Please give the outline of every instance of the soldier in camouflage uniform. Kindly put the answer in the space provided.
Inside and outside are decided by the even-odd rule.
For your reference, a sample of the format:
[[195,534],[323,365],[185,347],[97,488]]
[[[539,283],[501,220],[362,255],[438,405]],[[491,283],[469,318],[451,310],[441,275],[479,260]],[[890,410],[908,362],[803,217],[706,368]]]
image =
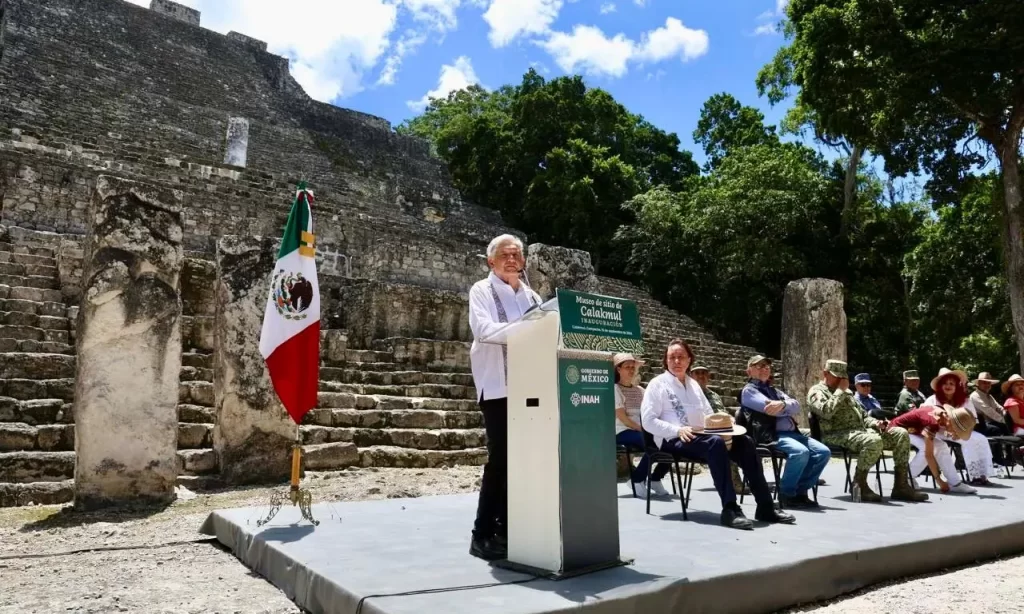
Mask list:
[[807,408],[819,418],[822,432],[822,441],[829,445],[844,448],[858,455],[854,483],[860,490],[862,502],[881,502],[881,496],[873,492],[868,485],[868,474],[880,458],[884,449],[893,451],[895,484],[891,496],[893,500],[912,501],[927,501],[927,495],[916,491],[910,481],[908,471],[910,444],[907,430],[896,427],[889,428],[888,421],[879,421],[863,413],[849,388],[846,363],[836,360],[828,360],[823,373],[824,379],[808,391]]
[[[735,418],[735,415],[726,408],[720,396],[708,387],[710,379],[710,371],[707,367],[701,366],[693,366],[690,371],[690,376],[698,383],[714,412],[726,414]],[[738,466],[734,462],[730,464],[733,487],[737,494],[750,494],[750,490],[746,486],[741,477]]]
[[899,394],[895,407],[895,413],[898,416],[918,408],[925,404],[926,398],[919,389],[920,379],[917,370],[908,370],[903,372],[904,383],[904,387]]

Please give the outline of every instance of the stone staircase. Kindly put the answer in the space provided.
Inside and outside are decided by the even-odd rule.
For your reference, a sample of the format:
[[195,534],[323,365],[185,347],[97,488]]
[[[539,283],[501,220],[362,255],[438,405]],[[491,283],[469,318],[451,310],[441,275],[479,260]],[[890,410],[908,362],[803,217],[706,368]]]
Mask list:
[[0,507],[21,504],[27,501],[54,502],[71,500],[74,465],[74,427],[71,406],[74,396],[75,357],[73,333],[77,308],[66,305],[61,294],[54,251],[44,247],[29,247],[0,240]]

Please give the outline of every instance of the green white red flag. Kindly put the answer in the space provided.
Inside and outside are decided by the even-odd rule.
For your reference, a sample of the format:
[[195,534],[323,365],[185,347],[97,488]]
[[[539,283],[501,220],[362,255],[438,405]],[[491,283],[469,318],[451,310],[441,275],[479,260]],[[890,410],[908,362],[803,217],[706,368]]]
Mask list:
[[300,183],[288,218],[271,282],[260,339],[260,351],[266,362],[273,385],[282,403],[297,425],[309,410],[316,406],[319,377],[320,335],[320,298],[316,266],[312,214],[313,193],[306,189],[306,183]]

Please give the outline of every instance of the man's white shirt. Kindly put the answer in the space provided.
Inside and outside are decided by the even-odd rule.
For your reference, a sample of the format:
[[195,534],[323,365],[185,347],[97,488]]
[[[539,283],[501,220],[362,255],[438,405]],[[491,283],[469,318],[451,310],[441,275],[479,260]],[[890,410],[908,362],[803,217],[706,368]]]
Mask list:
[[713,413],[713,409],[695,380],[687,376],[685,385],[673,373],[666,371],[653,379],[647,387],[641,409],[642,425],[645,430],[653,435],[656,445],[660,448],[663,441],[678,437],[678,432],[681,426],[689,426],[697,431],[704,429],[704,417]]
[[480,339],[493,334],[506,323],[499,322],[498,311],[491,288],[493,288],[504,309],[508,323],[518,321],[535,304],[540,304],[540,297],[521,282],[517,291],[491,271],[488,277],[474,284],[469,293],[470,325],[474,338],[470,354],[472,371],[478,400],[487,400],[507,397],[507,385],[503,349],[500,345],[480,343]]

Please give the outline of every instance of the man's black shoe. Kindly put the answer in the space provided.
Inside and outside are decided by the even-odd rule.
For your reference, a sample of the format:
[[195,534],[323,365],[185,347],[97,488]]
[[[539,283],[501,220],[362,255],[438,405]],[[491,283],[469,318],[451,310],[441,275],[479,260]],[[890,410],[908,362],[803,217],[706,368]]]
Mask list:
[[501,547],[495,538],[478,538],[474,537],[471,542],[470,553],[471,555],[484,560],[489,561],[499,560],[507,558],[507,548]]
[[496,544],[507,552],[508,544],[508,540],[507,535],[499,535],[494,536],[494,540]]
[[797,518],[777,508],[773,505],[769,507],[758,506],[755,515],[755,519],[762,522],[788,524],[795,524]]
[[753,530],[753,522],[746,518],[738,505],[732,504],[724,508],[721,514],[720,523],[724,526],[737,529],[746,530]]
[[805,494],[790,496],[780,493],[779,496],[779,502],[782,507],[790,509],[809,509],[818,507],[818,504],[808,498]]

